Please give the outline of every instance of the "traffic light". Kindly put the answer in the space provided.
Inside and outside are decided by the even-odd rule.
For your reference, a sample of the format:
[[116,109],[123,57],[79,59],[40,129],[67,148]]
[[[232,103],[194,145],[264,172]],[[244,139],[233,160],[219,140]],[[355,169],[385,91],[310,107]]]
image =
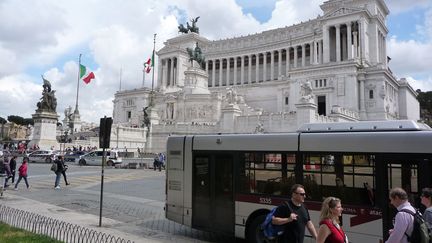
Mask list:
[[100,119],[99,139],[99,147],[102,148],[109,148],[110,146],[110,138],[112,122],[112,118],[110,117],[105,117]]

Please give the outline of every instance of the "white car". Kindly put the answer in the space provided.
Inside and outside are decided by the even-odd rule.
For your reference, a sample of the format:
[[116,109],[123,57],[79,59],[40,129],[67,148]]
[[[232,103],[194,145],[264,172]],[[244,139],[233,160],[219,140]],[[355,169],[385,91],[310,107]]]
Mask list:
[[58,151],[50,150],[37,150],[27,155],[28,159],[29,157],[29,162],[41,162],[50,163],[54,161],[57,157],[59,154],[59,152]]
[[[78,161],[76,162],[80,165],[102,165],[103,151],[101,150],[96,150],[80,156]],[[118,152],[119,151],[106,151],[106,157],[107,155],[106,164],[108,166],[114,166],[117,164],[121,164],[123,159],[119,157]]]

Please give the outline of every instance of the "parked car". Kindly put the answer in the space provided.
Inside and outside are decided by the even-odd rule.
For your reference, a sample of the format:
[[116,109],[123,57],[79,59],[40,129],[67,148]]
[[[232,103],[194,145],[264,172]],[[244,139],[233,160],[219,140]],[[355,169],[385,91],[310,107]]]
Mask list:
[[79,161],[81,155],[83,155],[88,152],[82,151],[69,151],[64,154],[64,161],[67,162],[73,162],[75,163]]
[[[102,150],[96,150],[80,156],[78,162],[79,165],[100,165],[102,164],[103,152]],[[122,163],[122,159],[119,155],[118,151],[106,151],[107,160],[106,161],[106,165],[109,166],[113,166],[117,164],[121,164]]]
[[29,158],[29,162],[41,162],[50,163],[54,161],[60,153],[59,151],[49,150],[39,150],[32,152],[26,156]]

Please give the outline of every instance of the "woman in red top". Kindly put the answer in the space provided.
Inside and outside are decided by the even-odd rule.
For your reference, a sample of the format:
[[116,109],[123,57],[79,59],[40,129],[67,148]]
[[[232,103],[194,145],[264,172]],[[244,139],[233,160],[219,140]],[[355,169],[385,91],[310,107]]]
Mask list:
[[333,197],[328,197],[323,201],[322,206],[320,217],[320,225],[316,243],[348,243],[347,238],[342,228],[339,224],[339,218],[342,214],[343,209],[341,205],[341,200],[337,198]]
[[30,187],[28,183],[27,176],[28,163],[28,158],[24,158],[20,167],[19,168],[19,177],[17,182],[16,182],[14,190],[17,190],[18,185],[22,178],[25,182],[28,189]]

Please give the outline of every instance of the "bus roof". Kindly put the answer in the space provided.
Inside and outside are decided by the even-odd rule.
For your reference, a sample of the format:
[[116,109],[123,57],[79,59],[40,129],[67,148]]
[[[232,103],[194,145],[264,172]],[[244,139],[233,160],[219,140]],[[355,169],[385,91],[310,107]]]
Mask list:
[[328,132],[350,132],[381,131],[413,131],[432,130],[429,126],[423,123],[419,123],[411,120],[395,120],[391,121],[370,121],[348,122],[326,123],[311,123],[305,124],[296,131],[303,133]]

